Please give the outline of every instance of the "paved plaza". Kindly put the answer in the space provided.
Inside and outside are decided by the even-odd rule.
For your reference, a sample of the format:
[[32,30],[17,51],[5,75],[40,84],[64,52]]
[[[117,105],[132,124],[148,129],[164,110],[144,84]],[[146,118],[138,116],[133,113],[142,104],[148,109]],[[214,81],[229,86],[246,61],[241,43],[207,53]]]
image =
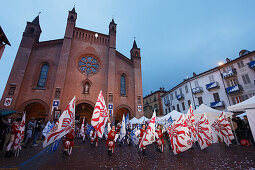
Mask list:
[[91,148],[89,143],[84,143],[80,140],[76,140],[72,155],[63,159],[62,155],[63,149],[62,144],[55,153],[48,152],[49,148],[43,150],[41,145],[37,147],[23,149],[19,157],[14,157],[8,158],[4,157],[4,152],[1,152],[0,159],[0,168],[38,169],[69,169],[67,170],[74,169],[255,169],[255,147],[246,147],[235,145],[228,147],[224,144],[215,144],[202,151],[196,146],[193,148],[178,155],[174,155],[167,145],[164,153],[157,153],[154,144],[148,146],[147,151],[147,156],[141,155],[143,154],[137,151],[137,147],[124,145],[121,147],[116,147],[114,155],[110,157],[107,154],[107,149],[105,146],[105,140],[100,140],[98,148]]

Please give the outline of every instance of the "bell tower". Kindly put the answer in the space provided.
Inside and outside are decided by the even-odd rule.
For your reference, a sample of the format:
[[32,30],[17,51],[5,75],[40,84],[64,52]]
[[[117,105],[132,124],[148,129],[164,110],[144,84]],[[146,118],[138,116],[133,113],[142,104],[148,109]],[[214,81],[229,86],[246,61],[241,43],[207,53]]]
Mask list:
[[[23,33],[22,37],[16,56],[13,66],[2,97],[1,101],[5,102],[4,101],[7,97],[12,99],[12,101],[9,107],[10,108],[15,108],[16,103],[20,89],[22,85],[24,76],[31,53],[34,44],[38,42],[42,31],[41,30],[39,22],[39,15],[31,22],[27,22],[27,24]],[[14,89],[12,94],[9,93],[10,89]],[[1,106],[3,106],[3,103],[1,103]]]
[[137,117],[141,117],[144,115],[143,110],[143,99],[142,82],[141,64],[141,61],[140,48],[137,47],[136,39],[135,41],[134,39],[133,45],[131,51],[130,49],[131,60],[133,63],[134,73],[135,87],[135,98],[134,102],[135,108],[135,115],[139,116]]

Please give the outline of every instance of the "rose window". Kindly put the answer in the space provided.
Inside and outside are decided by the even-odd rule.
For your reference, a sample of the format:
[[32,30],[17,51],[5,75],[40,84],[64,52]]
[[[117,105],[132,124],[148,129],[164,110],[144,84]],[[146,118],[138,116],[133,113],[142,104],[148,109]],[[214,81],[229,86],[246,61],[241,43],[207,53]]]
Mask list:
[[94,58],[96,57],[88,56],[83,56],[85,57],[81,57],[78,62],[78,65],[79,69],[82,73],[89,74],[94,74],[98,71],[99,67],[99,63],[98,59]]

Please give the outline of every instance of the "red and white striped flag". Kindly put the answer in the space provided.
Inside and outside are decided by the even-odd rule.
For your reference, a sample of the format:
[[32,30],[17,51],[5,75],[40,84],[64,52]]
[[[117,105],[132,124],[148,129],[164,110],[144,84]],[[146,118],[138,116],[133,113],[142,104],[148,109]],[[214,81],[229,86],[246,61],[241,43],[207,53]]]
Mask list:
[[102,137],[104,133],[105,125],[109,116],[103,95],[102,96],[102,91],[100,91],[95,107],[93,113],[91,121],[91,124],[95,129],[96,130],[99,137],[102,138]]
[[206,114],[202,114],[200,118],[196,123],[196,127],[197,135],[198,142],[201,148],[201,150],[211,145],[212,143],[212,132],[211,128],[209,124],[208,118],[207,118]]
[[186,115],[187,125],[190,131],[191,137],[191,138],[193,141],[193,142],[197,141],[197,134],[195,126],[195,120],[192,106],[191,104],[190,107]]
[[178,154],[187,150],[192,147],[192,142],[193,142],[190,136],[190,132],[188,128],[186,120],[184,114],[182,114],[177,121],[173,122],[168,129],[168,131],[171,143],[172,151],[173,149],[174,154]]
[[229,123],[226,119],[226,116],[222,113],[220,117],[217,119],[215,121],[211,126],[212,126],[212,128],[219,137],[229,146],[231,144],[231,140],[234,139],[234,135],[233,134]]
[[19,127],[19,129],[17,135],[15,136],[14,145],[14,150],[21,149],[21,145],[20,145],[24,138],[25,127],[25,123],[26,113],[24,113],[20,124]]
[[144,136],[143,134],[142,139],[139,145],[139,148],[141,148],[150,144],[154,142],[155,142],[155,126],[156,114],[155,109],[149,124],[146,130]]
[[44,141],[43,143],[43,147],[45,147],[52,143],[61,138],[65,135],[70,132],[73,127],[74,130],[75,122],[75,96],[68,105],[66,109],[63,112],[54,126],[46,136]]
[[85,128],[84,130],[85,126],[84,124],[85,122],[85,118],[84,116],[83,120],[80,131],[81,136],[83,137],[85,134]]

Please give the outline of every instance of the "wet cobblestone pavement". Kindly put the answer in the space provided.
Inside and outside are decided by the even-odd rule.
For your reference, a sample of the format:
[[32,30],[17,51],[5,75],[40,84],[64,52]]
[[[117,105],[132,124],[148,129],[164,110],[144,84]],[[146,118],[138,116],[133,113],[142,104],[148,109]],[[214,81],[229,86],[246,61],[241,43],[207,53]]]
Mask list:
[[175,156],[172,151],[167,147],[163,153],[156,152],[155,145],[153,144],[147,147],[147,156],[142,155],[138,150],[137,147],[124,145],[121,147],[116,147],[113,156],[108,156],[104,140],[100,141],[98,148],[90,148],[90,143],[82,143],[81,140],[76,140],[71,157],[62,158],[63,147],[61,145],[56,152],[52,153],[43,150],[41,146],[33,148],[22,149],[22,152],[18,158],[5,158],[3,153],[1,153],[0,162],[0,167],[3,168],[19,167],[21,169],[69,169],[67,170],[74,169],[199,169],[255,169],[255,147],[246,147],[235,145],[228,147],[224,144],[214,144],[208,148],[202,151],[196,145],[194,148]]

